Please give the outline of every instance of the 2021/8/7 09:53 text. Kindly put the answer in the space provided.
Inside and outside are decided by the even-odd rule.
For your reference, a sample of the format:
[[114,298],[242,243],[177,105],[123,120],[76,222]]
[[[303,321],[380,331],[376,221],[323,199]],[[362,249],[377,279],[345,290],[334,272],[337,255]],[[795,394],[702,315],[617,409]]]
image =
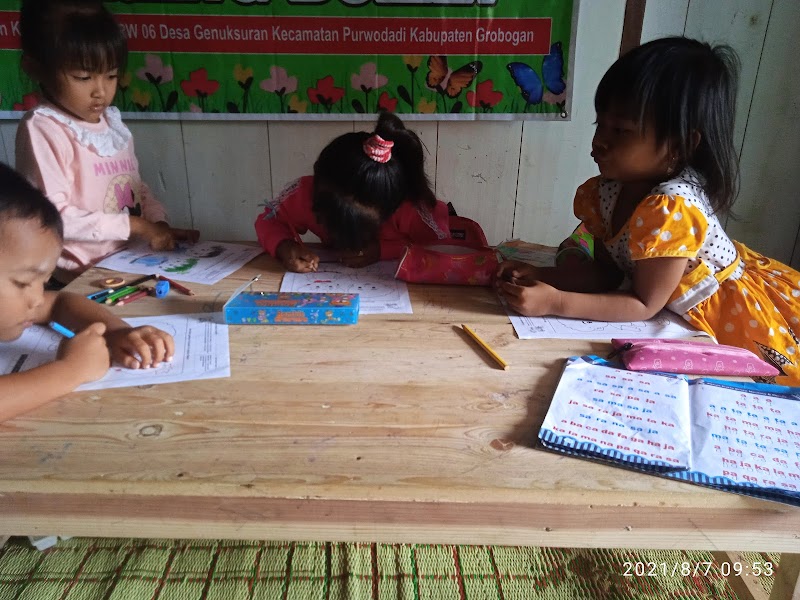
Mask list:
[[[708,575],[714,563],[710,561],[691,562],[687,561],[673,563],[657,562],[625,561],[623,565],[623,577],[689,576]],[[751,563],[735,561],[737,562],[722,562],[718,565],[722,576],[727,577],[731,575],[749,577],[772,576],[774,572],[774,564],[768,561],[761,562],[757,561]]]

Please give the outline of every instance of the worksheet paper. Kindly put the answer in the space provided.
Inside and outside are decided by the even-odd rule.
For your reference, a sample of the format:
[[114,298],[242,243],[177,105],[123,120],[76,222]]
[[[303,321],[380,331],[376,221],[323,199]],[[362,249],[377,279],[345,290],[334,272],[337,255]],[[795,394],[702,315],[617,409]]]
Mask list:
[[394,278],[397,267],[397,261],[381,261],[363,268],[352,268],[336,263],[320,263],[318,272],[300,273],[286,272],[281,284],[280,292],[324,293],[359,293],[360,315],[373,314],[412,314],[412,309],[407,284]]
[[506,310],[517,334],[520,339],[532,339],[547,338],[570,339],[607,340],[614,338],[687,338],[699,336],[710,337],[705,333],[694,329],[678,316],[666,310],[662,311],[652,319],[645,321],[619,322],[611,322],[571,319],[562,317],[523,317],[506,305]]
[[205,241],[194,244],[178,244],[175,250],[157,252],[150,249],[146,242],[137,242],[118,252],[103,259],[95,266],[126,273],[162,275],[173,280],[211,285],[218,282],[232,273],[263,252],[260,247],[220,242]]
[[[132,318],[124,320],[132,326],[151,325],[171,334],[175,341],[175,355],[173,361],[154,368],[133,370],[113,365],[102,379],[80,386],[77,390],[90,390],[158,384],[204,379],[230,377],[230,361],[228,327],[217,312],[189,315],[170,315]],[[43,326],[34,326],[27,329],[20,338],[12,342],[0,344],[0,374],[6,375],[31,369],[54,360],[62,336]]]

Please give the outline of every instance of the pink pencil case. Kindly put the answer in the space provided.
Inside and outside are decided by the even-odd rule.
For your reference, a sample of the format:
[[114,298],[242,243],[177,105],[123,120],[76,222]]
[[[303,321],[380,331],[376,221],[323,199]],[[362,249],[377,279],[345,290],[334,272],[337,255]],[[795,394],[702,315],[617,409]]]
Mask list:
[[406,282],[421,283],[490,286],[494,280],[498,267],[497,252],[491,248],[460,240],[446,239],[436,244],[424,245],[413,244],[408,246],[399,264],[395,277]]
[[748,350],[726,345],[670,339],[656,339],[612,339],[613,355],[619,355],[627,369],[639,371],[655,371],[701,375],[752,376],[774,376],[780,374],[777,369]]

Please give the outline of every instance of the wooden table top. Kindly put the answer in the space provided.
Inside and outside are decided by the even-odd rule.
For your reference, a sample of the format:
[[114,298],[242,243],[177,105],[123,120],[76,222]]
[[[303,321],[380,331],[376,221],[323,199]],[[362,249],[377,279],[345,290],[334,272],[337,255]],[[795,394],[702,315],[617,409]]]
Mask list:
[[[489,288],[409,285],[414,315],[366,315],[355,326],[230,326],[231,378],[74,393],[0,426],[0,533],[122,536],[321,540],[788,551],[800,549],[800,510],[789,506],[721,492],[548,452],[534,445],[566,356],[609,351],[609,343],[566,340],[518,340],[494,293]],[[150,298],[113,310],[122,316],[218,311],[234,289],[260,272],[259,290],[278,290],[282,270],[264,254],[216,286],[191,285],[196,297],[171,293],[166,300]],[[503,372],[460,330],[462,322],[471,326],[512,366]],[[69,287],[75,292],[90,293],[92,281],[110,275],[108,271],[93,268]]]

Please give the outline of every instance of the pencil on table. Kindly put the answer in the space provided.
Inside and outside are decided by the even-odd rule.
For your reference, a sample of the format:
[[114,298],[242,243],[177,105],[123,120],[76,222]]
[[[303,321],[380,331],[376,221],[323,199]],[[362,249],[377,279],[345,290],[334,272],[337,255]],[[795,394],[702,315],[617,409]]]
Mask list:
[[195,295],[195,293],[190,289],[162,275],[159,275],[158,278],[160,280],[169,282],[171,288],[173,288],[182,293],[186,295]]
[[462,323],[462,329],[482,348],[490,355],[493,360],[494,360],[505,370],[509,369],[509,364],[504,360],[481,338],[470,328]]
[[134,293],[124,297],[117,302],[114,306],[121,306],[145,297],[149,294],[148,290],[141,290],[141,291]]

